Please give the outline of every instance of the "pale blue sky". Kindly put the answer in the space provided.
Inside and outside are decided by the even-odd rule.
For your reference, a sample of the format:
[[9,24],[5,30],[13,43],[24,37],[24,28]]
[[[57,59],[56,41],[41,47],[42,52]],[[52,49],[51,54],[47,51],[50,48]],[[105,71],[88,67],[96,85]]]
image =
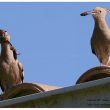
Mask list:
[[[17,49],[21,54],[18,59],[23,63],[24,67],[25,77],[24,82],[36,82],[51,85],[61,86],[63,87],[67,86],[74,85],[79,76],[89,69],[91,68],[99,65],[99,63],[96,57],[92,54],[90,44],[90,40],[92,33],[94,24],[93,19],[91,16],[83,17],[80,16],[80,13],[86,11],[92,10],[93,8],[97,6],[101,6],[110,9],[110,3],[90,3],[92,2],[86,3],[74,3],[76,2],[70,3],[39,3],[35,2],[37,3],[0,3],[0,28],[3,29],[7,30],[8,32],[11,36],[11,41],[12,43]],[[110,26],[110,15],[108,15],[107,18],[108,23]]]

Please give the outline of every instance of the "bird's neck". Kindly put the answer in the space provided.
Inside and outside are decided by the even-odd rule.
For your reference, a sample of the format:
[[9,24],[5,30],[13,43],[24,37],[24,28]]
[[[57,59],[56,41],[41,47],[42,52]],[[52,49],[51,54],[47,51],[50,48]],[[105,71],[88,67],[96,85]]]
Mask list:
[[95,28],[99,28],[101,30],[109,30],[109,28],[106,22],[104,17],[96,19],[95,20]]
[[2,43],[1,46],[1,56],[4,60],[8,60],[13,59],[13,53],[11,49],[10,48],[10,44],[9,46],[8,42],[4,42],[6,43]]

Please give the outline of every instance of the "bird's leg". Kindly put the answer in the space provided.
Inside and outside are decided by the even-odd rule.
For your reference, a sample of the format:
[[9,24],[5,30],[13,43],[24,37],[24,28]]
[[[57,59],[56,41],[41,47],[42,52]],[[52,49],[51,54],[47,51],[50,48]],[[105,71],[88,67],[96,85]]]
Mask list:
[[100,66],[106,66],[106,64],[104,64],[101,62],[100,61]]
[[100,65],[100,66],[104,66],[101,62]]

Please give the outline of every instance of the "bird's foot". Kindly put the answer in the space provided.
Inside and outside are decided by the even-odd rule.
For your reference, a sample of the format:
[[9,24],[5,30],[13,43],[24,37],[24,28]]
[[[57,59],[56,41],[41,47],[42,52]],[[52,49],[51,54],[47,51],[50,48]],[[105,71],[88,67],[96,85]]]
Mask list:
[[103,65],[101,62],[100,67],[104,66],[102,67],[106,66],[104,67],[110,67],[110,65],[104,64]]

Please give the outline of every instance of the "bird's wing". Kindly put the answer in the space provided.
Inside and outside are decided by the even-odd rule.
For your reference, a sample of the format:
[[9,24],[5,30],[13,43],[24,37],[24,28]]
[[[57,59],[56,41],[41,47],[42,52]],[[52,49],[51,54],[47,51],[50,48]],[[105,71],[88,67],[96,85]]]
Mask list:
[[0,86],[3,93],[4,92],[4,88],[2,84],[0,82]]
[[92,37],[91,40],[91,49],[93,54],[96,54],[94,49],[94,45]]
[[23,66],[17,59],[17,62],[19,70],[20,76],[23,84],[24,77],[24,73]]

